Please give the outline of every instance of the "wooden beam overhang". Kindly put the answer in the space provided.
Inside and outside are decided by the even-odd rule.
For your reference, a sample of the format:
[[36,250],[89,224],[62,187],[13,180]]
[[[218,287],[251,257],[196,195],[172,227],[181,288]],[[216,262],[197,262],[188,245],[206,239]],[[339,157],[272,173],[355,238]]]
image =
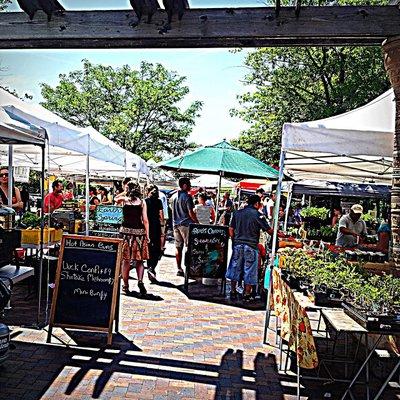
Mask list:
[[32,23],[24,13],[0,13],[0,49],[69,48],[182,48],[241,47],[327,45],[379,45],[388,37],[400,35],[400,11],[398,5],[384,6],[340,6],[302,7],[300,13],[293,7],[281,7],[277,16],[275,7],[255,8],[192,9],[186,11],[182,21],[173,21],[170,30],[165,30],[166,14],[162,9],[153,16],[152,24],[142,23],[133,28],[130,24],[134,19],[132,10],[108,11],[67,11],[64,16],[54,16],[52,22],[47,22],[45,15],[38,12]]

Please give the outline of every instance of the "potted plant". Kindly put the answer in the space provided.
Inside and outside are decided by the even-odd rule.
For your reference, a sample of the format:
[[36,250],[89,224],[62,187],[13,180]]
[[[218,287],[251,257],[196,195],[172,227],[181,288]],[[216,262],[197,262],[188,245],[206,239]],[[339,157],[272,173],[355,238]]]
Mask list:
[[320,228],[321,224],[327,219],[329,212],[328,208],[322,207],[307,207],[302,209],[300,213],[301,215],[304,219],[305,223],[305,227],[306,229],[311,228]]

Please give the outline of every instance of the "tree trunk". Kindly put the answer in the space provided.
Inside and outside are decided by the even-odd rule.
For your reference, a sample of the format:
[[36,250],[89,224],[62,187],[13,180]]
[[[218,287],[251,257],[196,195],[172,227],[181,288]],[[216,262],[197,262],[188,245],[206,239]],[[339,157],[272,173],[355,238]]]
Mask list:
[[393,258],[396,267],[400,267],[400,35],[386,40],[383,44],[385,68],[386,68],[390,81],[394,91],[396,104],[396,116],[394,138],[393,163],[392,193],[391,196],[391,216],[392,238],[392,244],[393,248],[392,253]]

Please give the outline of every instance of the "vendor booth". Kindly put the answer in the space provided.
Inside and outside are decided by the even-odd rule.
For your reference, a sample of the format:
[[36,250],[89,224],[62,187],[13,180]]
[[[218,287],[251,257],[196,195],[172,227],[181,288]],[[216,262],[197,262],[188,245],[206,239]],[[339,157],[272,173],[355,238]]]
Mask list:
[[[9,204],[9,208],[0,204],[0,233],[1,237],[0,244],[0,278],[6,278],[15,283],[34,274],[33,268],[29,267],[16,266],[10,265],[15,254],[15,249],[21,245],[21,232],[14,228],[14,223],[15,213],[12,208],[13,156],[14,147],[23,146],[34,146],[38,147],[41,154],[41,195],[43,199],[44,177],[45,150],[47,139],[47,134],[45,129],[37,127],[31,124],[26,124],[11,119],[4,111],[0,109],[0,144],[7,147],[8,152],[9,188],[8,198]],[[38,244],[39,256],[39,273],[38,282],[42,281],[43,261],[44,231],[44,222],[42,218]],[[39,324],[41,301],[41,286],[39,283],[38,296],[38,301],[37,324]]]
[[[309,311],[319,312],[319,320],[323,319],[335,346],[338,335],[345,335],[346,341],[350,337],[357,340],[357,348],[365,345],[366,355],[359,364],[354,364],[358,355],[351,361],[345,361],[345,378],[340,381],[347,385],[342,398],[352,397],[352,389],[364,377],[366,398],[370,398],[369,377],[369,363],[383,338],[396,338],[400,331],[399,317],[400,286],[397,272],[390,264],[371,264],[385,266],[379,271],[367,268],[368,259],[353,261],[352,256],[345,248],[334,248],[326,254],[322,241],[317,248],[311,242],[304,245],[303,249],[280,250],[279,257],[275,257],[278,244],[277,236],[279,207],[274,208],[274,231],[270,272],[265,282],[268,292],[265,339],[270,317],[270,310],[274,309],[275,315],[282,323],[279,333],[281,342],[286,339],[294,353],[297,366],[297,394],[300,399],[300,367],[312,369],[325,363],[326,355],[322,352],[321,357],[315,358],[314,333],[308,320]],[[343,114],[326,119],[301,123],[285,123],[282,132],[282,142],[276,204],[280,204],[281,195],[284,190],[290,193],[327,194],[335,196],[378,197],[389,200],[392,175],[392,162],[395,113],[394,93],[390,90],[364,106]],[[400,365],[398,346],[392,345],[395,356],[394,364],[382,378],[383,384],[374,398],[378,399]],[[299,182],[283,183],[284,173]],[[321,380],[319,367],[311,378]],[[333,362],[338,362],[334,347],[332,353]],[[331,376],[327,378],[336,383],[339,378]],[[351,374],[347,374],[350,362],[353,368]],[[297,325],[302,317],[308,318]],[[390,275],[381,275],[383,270]],[[318,322],[317,332],[321,328]]]
[[[39,105],[25,102],[0,88],[0,106],[10,119],[27,124],[33,124],[46,129],[48,136],[48,149],[46,155],[48,173],[81,174],[86,176],[86,204],[89,204],[89,176],[97,176],[122,177],[129,175],[137,177],[141,174],[148,175],[148,169],[146,163],[138,156],[126,151],[92,128],[79,128]],[[30,146],[22,146],[14,151],[14,165],[28,166],[38,170],[40,154]],[[86,232],[88,232],[89,211],[88,206],[85,214]],[[6,148],[0,146],[0,157],[6,155]]]
[[[390,90],[364,106],[340,115],[325,119],[301,123],[287,123],[283,125],[279,176],[278,180],[276,204],[280,204],[284,173],[289,175],[296,179],[306,179],[331,180],[337,182],[350,182],[367,184],[366,191],[372,192],[367,183],[375,183],[390,184],[392,172],[393,137],[395,116],[394,92]],[[274,230],[278,231],[278,221],[279,207],[275,207]],[[277,239],[276,233],[273,238],[272,255],[276,253]]]
[[[8,144],[13,143],[7,135],[5,140],[0,142],[0,157],[3,163],[9,153],[9,166],[20,165],[42,170],[42,200],[43,196],[45,163],[48,171],[56,175],[85,175],[86,198],[85,205],[86,236],[61,235],[55,244],[54,228],[44,229],[44,220],[50,224],[54,217],[61,219],[71,232],[70,215],[77,211],[75,206],[69,210],[70,203],[63,197],[62,207],[42,217],[29,215],[36,225],[38,219],[41,225],[39,243],[36,236],[21,246],[30,251],[34,262],[40,260],[38,283],[38,294],[39,298],[37,328],[44,326],[40,321],[43,263],[44,256],[48,260],[47,269],[47,279],[43,280],[47,289],[47,297],[45,323],[50,322],[50,331],[53,326],[76,326],[82,329],[104,331],[108,332],[108,343],[111,343],[111,336],[113,328],[118,331],[118,311],[119,270],[121,262],[121,239],[106,238],[102,230],[100,237],[89,236],[89,210],[94,213],[94,207],[89,204],[89,180],[91,176],[112,177],[123,177],[128,176],[139,179],[143,173],[147,178],[148,170],[146,164],[141,158],[121,148],[92,128],[83,128],[77,127],[38,105],[29,104],[4,91],[0,91],[0,112],[8,124],[3,131],[8,134],[12,127],[39,125],[40,136],[36,137],[37,143],[32,140],[25,140],[16,141],[20,147],[15,146],[14,151],[9,151]],[[99,206],[97,218],[105,225],[120,224],[121,207]],[[88,290],[82,288],[82,274],[70,274],[71,262],[78,266],[88,284]],[[51,315],[48,317],[50,283],[55,283]],[[67,301],[75,302],[73,308],[62,309]],[[41,152],[32,148],[31,143],[41,145]],[[104,312],[99,308],[106,302],[102,302],[107,296],[107,306]],[[94,292],[107,294],[99,298],[91,294]],[[74,319],[64,320],[68,310]],[[88,311],[89,302],[98,312]],[[50,267],[55,276],[49,281]],[[30,230],[27,234],[36,234],[35,229]],[[66,273],[68,283],[62,282]],[[111,263],[116,272],[111,274]],[[88,316],[96,318],[88,322]],[[108,267],[103,269],[103,262]],[[49,252],[54,248],[54,253]]]

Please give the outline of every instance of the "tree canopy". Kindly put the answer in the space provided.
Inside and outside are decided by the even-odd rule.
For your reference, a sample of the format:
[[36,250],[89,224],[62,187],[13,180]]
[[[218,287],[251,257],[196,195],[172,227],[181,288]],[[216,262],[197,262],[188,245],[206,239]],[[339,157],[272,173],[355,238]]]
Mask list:
[[142,62],[137,70],[127,65],[117,68],[93,64],[83,59],[83,69],[60,75],[60,81],[54,88],[45,83],[41,84],[44,101],[42,105],[74,124],[81,126],[91,126],[126,149],[140,155],[146,159],[153,158],[159,159],[164,155],[177,155],[193,145],[187,141],[203,104],[196,100],[184,109],[182,104],[190,89],[184,84],[186,79],[168,70],[160,64]]
[[2,11],[7,8],[7,7],[11,2],[11,0],[0,0],[0,11]]
[[245,78],[244,84],[252,88],[246,93],[238,97],[241,107],[230,111],[232,115],[238,116],[250,124],[249,128],[241,134],[234,144],[243,150],[264,161],[271,163],[276,162],[279,158],[282,124],[286,122],[299,122],[324,118],[347,111],[364,104],[381,94],[390,87],[384,68],[381,49],[376,47],[331,47],[319,48],[309,47],[307,48],[261,48],[249,54],[245,61],[245,65],[250,71]]

